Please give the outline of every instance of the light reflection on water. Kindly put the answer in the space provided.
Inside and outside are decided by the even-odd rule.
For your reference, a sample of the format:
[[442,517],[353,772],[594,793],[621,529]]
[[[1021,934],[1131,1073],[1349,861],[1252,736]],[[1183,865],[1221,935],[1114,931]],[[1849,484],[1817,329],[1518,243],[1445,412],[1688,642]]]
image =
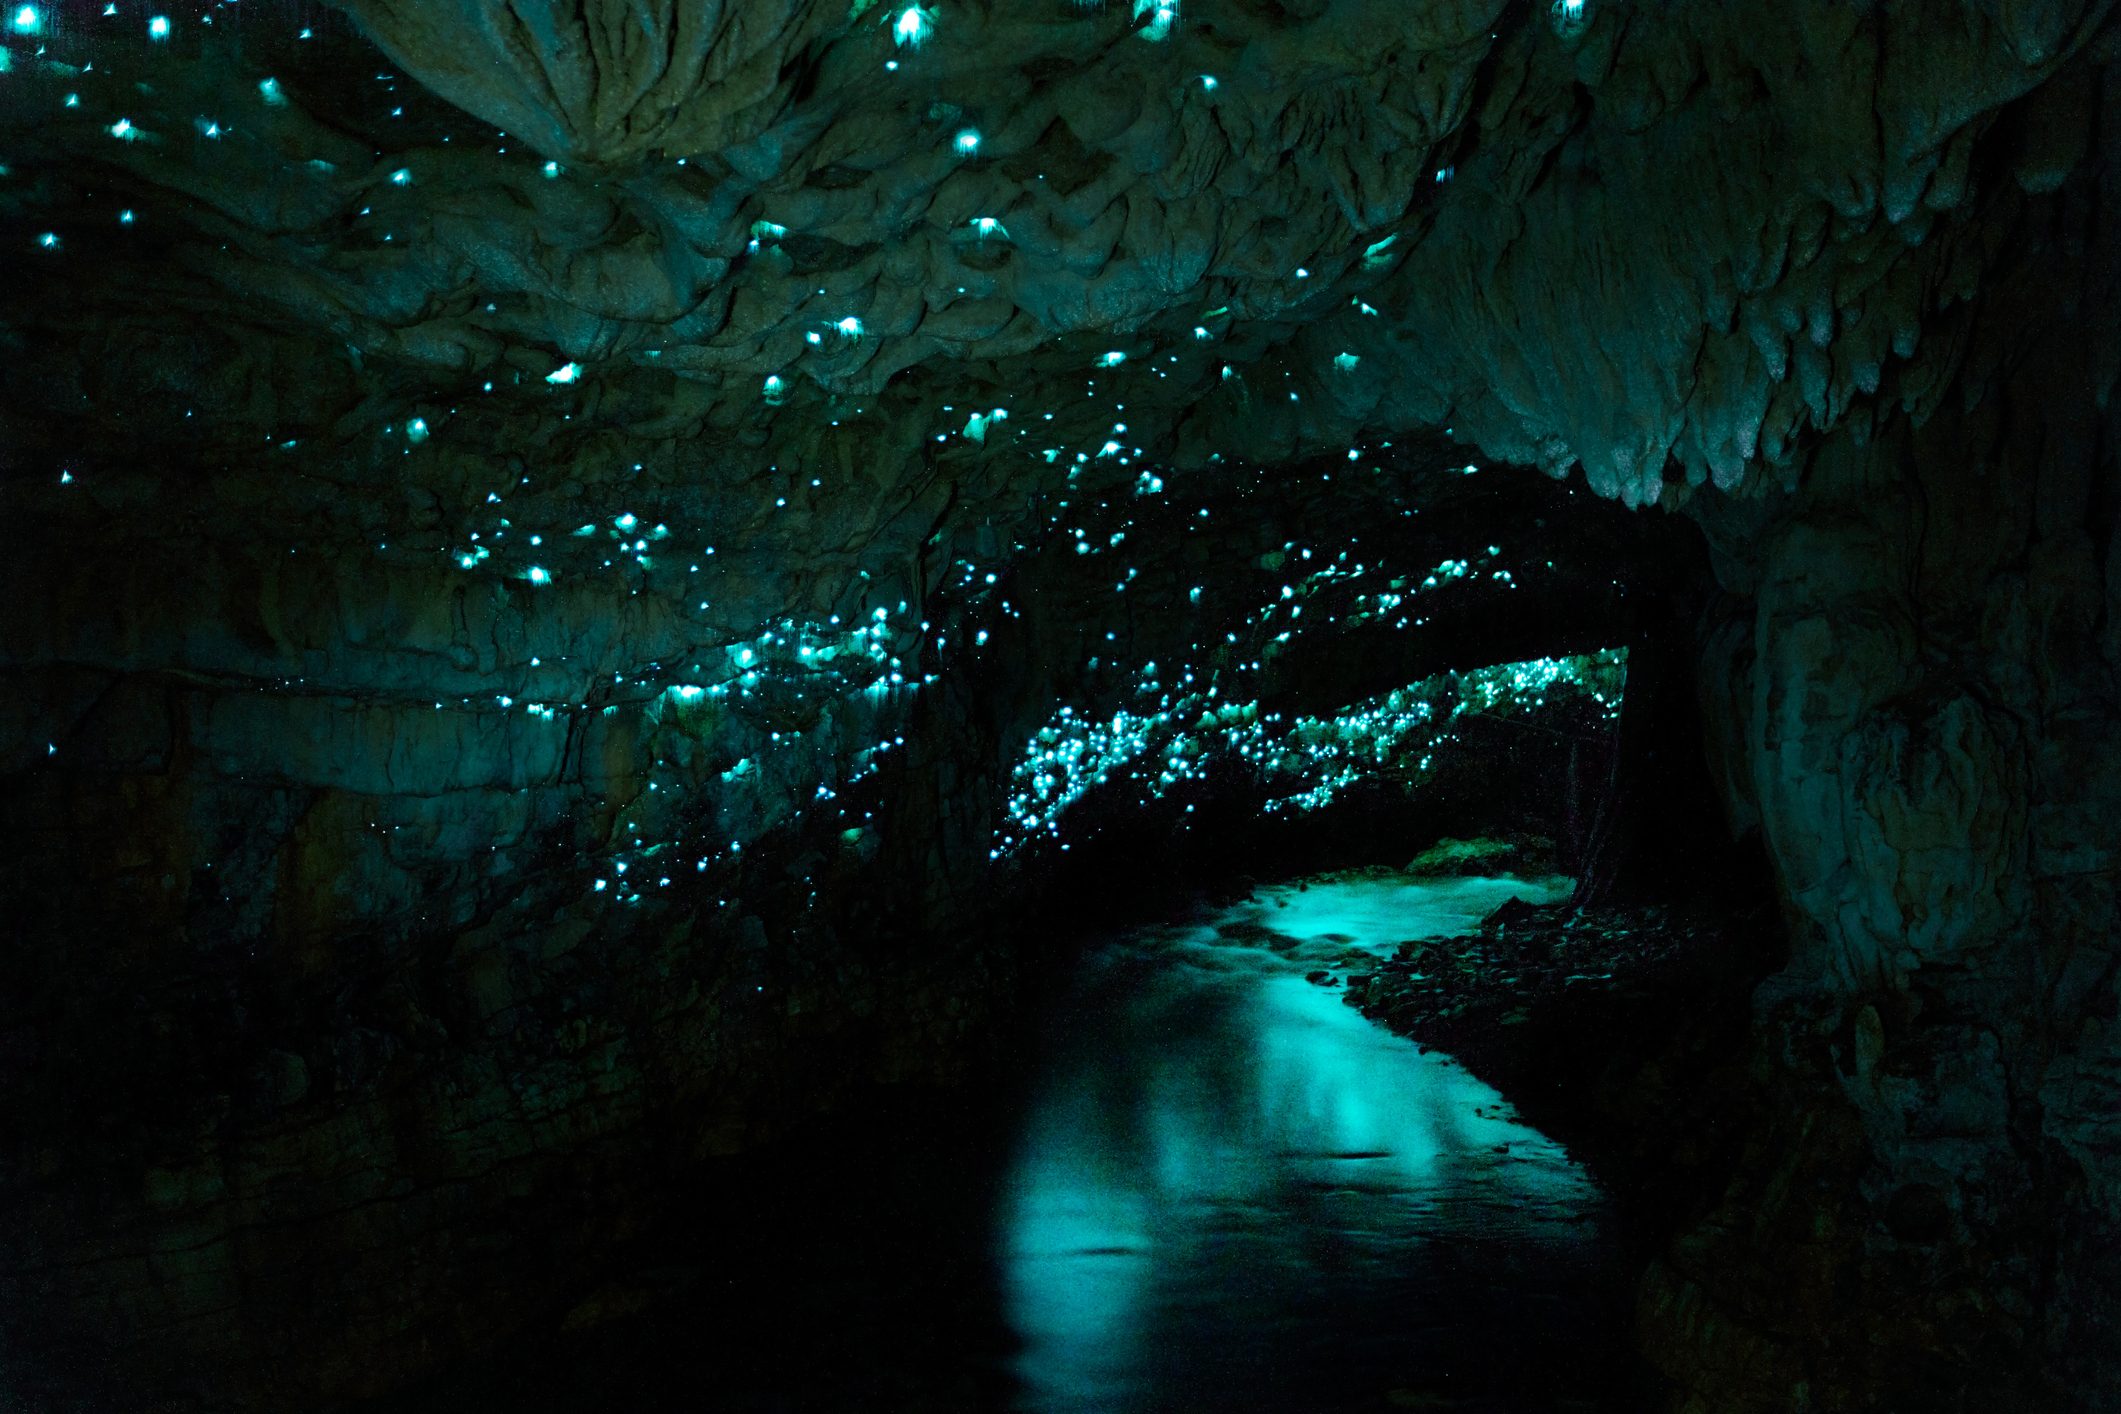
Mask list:
[[1355,946],[1384,953],[1403,939],[1462,931],[1513,893],[1543,902],[1567,881],[1458,880],[1416,884],[1385,877],[1275,890],[1186,926],[1132,933],[1093,953],[1056,1025],[1002,1197],[998,1239],[1006,1315],[1023,1343],[1016,1365],[1025,1411],[1329,1408],[1591,1408],[1526,1363],[1568,1361],[1571,1341],[1597,1339],[1569,1326],[1607,1256],[1602,1194],[1556,1144],[1517,1121],[1501,1095],[1447,1059],[1389,1034],[1303,975]]

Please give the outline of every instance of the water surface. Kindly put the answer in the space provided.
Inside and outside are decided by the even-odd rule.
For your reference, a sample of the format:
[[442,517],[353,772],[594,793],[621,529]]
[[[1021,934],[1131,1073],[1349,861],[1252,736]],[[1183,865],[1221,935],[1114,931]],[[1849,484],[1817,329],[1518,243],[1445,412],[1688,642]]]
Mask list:
[[1121,935],[1085,958],[1080,983],[1051,1020],[1049,1047],[1002,1190],[998,1228],[1005,1316],[1019,1338],[1017,1407],[1031,1411],[1392,1408],[1517,1409],[1594,1408],[1614,1365],[1604,1195],[1558,1145],[1519,1122],[1503,1097],[1449,1059],[1386,1033],[1306,975],[1359,952],[1386,953],[1401,940],[1463,931],[1514,893],[1538,902],[1558,895],[1567,881],[1456,880],[1419,884],[1388,875],[1265,890],[1256,899],[1183,924]]
[[[891,1095],[811,1125],[804,1138],[709,1169],[692,1191],[690,1231],[658,1234],[613,1257],[623,1273],[549,1334],[376,1407],[370,1414],[486,1408],[580,1414],[702,1409],[807,1414],[1021,1411],[1025,1414],[1318,1414],[1362,1410],[1639,1414],[1640,1402],[1617,1393],[1629,1375],[1628,1291],[1612,1249],[1605,1197],[1557,1145],[1516,1120],[1506,1100],[1449,1059],[1387,1034],[1305,974],[1361,964],[1408,938],[1462,931],[1513,894],[1549,898],[1567,881],[1410,881],[1383,875],[1276,888],[1173,925],[1124,930],[1090,946],[1026,1048],[1022,1075],[989,1091]],[[599,1306],[636,1312],[609,1323],[579,1319]]]

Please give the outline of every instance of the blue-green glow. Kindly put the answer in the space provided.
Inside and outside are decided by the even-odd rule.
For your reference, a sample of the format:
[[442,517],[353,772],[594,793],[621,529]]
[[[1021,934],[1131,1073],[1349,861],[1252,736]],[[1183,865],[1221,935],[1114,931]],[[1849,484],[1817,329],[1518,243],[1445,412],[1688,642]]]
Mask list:
[[[1132,931],[1089,953],[1046,1061],[1034,1077],[1014,1163],[1001,1189],[998,1265],[1007,1316],[1019,1341],[1013,1365],[1031,1407],[1060,1410],[1246,1408],[1256,1365],[1231,1357],[1231,1310],[1257,1323],[1242,1338],[1272,1356],[1345,1340],[1350,1310],[1408,1310],[1409,1274],[1436,1252],[1482,1251],[1498,1240],[1571,1261],[1603,1206],[1596,1186],[1558,1144],[1520,1122],[1503,1096],[1446,1057],[1389,1034],[1303,974],[1340,966],[1347,954],[1465,930],[1513,895],[1547,902],[1557,884],[1481,879],[1418,885],[1383,879],[1311,881],[1307,891],[1281,887],[1187,925]],[[1453,1274],[1449,1292],[1477,1277]]]
[[932,33],[934,28],[934,18],[932,13],[915,4],[909,5],[899,13],[893,24],[894,45],[918,49]]
[[[1188,666],[1167,677],[1149,663],[1136,675],[1135,704],[1098,720],[1063,705],[1029,743],[1012,776],[1013,791],[992,854],[1002,857],[1037,839],[1053,839],[1067,810],[1094,789],[1124,784],[1143,802],[1158,800],[1220,766],[1252,772],[1268,793],[1267,811],[1317,809],[1360,780],[1384,775],[1412,788],[1431,777],[1438,755],[1459,740],[1453,724],[1466,713],[1510,717],[1537,710],[1557,691],[1580,691],[1610,719],[1618,713],[1626,652],[1609,650],[1581,657],[1531,660],[1426,679],[1324,717],[1263,714],[1258,702],[1227,697],[1214,681],[1230,670]],[[1347,621],[1352,624],[1398,608],[1407,593],[1397,590],[1359,598]],[[1301,612],[1296,585],[1283,585],[1278,600],[1254,619],[1256,626],[1283,612],[1294,622]],[[1431,591],[1468,573],[1465,561],[1448,561],[1422,587]],[[1294,627],[1271,638],[1270,650],[1288,643]]]

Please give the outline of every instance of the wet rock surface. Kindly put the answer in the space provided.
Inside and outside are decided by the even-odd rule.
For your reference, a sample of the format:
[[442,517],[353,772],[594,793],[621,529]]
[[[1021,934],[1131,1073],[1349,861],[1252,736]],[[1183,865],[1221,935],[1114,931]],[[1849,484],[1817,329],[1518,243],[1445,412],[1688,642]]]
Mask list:
[[[1219,586],[1326,611],[1283,572],[1329,538],[1457,506],[1449,489],[1526,478],[1452,533],[1393,540],[1394,575],[1479,563],[1479,597],[1245,655],[1267,712],[1339,707],[1419,675],[1642,623],[1614,582],[1706,544],[1721,599],[1676,615],[1725,821],[1771,858],[1789,961],[1727,1025],[1748,1035],[1739,1167],[1656,1260],[1647,1339],[1690,1410],[2113,1409],[2121,1314],[2117,675],[2118,94],[2113,4],[1520,6],[1363,0],[1084,7],[346,1],[335,13],[141,14],[70,0],[6,13],[0,237],[19,271],[0,310],[0,886],[0,1065],[25,1117],[4,1159],[6,1306],[99,1330],[177,1370],[302,1365],[336,1390],[384,1380],[511,1327],[510,1293],[657,1205],[654,1157],[756,1143],[779,1099],[824,1109],[868,1078],[954,1073],[1021,959],[964,908],[1023,897],[987,854],[1014,752],[1059,696],[1111,705],[1112,678],[1235,630]],[[1656,547],[1564,504],[1577,491],[1688,518]],[[1552,998],[1569,980],[1500,935],[1494,945]],[[1170,514],[1095,526],[1090,511],[1160,502]],[[1079,579],[1014,567],[1081,553]],[[309,1309],[299,1335],[251,1316]]]
[[1484,920],[1477,934],[1404,943],[1372,970],[1348,972],[1346,984],[1349,1002],[1397,1031],[1461,1056],[1474,1066],[1510,1066],[1504,1057],[1534,1049],[1511,1040],[1514,1027],[1551,1027],[1564,1018],[1575,1026],[1585,1011],[1611,1009],[1610,1015],[1659,1003],[1676,1010],[1675,992],[1727,970],[1720,960],[1704,959],[1704,942],[1729,929],[1729,919],[1702,911],[1658,907],[1578,909],[1567,903],[1540,905],[1511,900]]

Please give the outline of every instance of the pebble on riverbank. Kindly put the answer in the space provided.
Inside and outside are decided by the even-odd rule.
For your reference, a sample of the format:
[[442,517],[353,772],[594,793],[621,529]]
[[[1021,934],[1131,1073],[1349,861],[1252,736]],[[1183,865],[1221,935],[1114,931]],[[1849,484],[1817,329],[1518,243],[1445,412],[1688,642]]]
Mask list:
[[1536,905],[1513,899],[1491,914],[1474,934],[1407,942],[1370,972],[1353,972],[1346,978],[1347,1000],[1394,1031],[1468,1058],[1491,1047],[1507,1029],[1523,1024],[1545,1009],[1588,999],[1590,995],[1653,990],[1670,981],[1690,943],[1715,924],[1663,907],[1576,909],[1565,903]]

